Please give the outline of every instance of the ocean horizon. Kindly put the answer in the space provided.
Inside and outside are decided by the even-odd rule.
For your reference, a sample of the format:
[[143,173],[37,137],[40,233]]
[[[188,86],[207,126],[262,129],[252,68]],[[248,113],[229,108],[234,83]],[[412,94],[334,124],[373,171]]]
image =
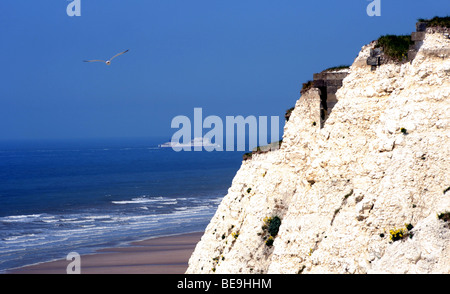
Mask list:
[[133,241],[162,236],[203,231],[206,227],[222,199],[226,195],[235,174],[242,162],[242,152],[194,152],[176,152],[169,148],[157,147],[170,140],[157,138],[120,139],[48,140],[0,141],[0,273],[16,268],[57,259],[64,259],[70,251],[82,254],[94,253],[98,249],[122,245]]

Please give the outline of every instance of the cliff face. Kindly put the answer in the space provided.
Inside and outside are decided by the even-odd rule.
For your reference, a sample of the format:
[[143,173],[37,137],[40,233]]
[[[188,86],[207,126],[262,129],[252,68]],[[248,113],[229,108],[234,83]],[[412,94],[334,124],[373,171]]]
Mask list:
[[[450,210],[450,192],[443,192],[450,184],[450,99],[450,39],[444,34],[431,32],[426,34],[414,60],[404,64],[384,63],[374,70],[366,62],[375,43],[364,46],[354,62],[336,95],[337,102],[324,123],[320,123],[320,92],[315,87],[301,96],[285,126],[282,147],[278,150],[253,156],[251,160],[244,161],[231,186],[190,259],[188,273],[450,273],[450,225],[436,216]],[[276,216],[282,220],[279,229],[270,247],[267,218]],[[403,238],[394,241],[389,237],[394,229],[403,229]]]

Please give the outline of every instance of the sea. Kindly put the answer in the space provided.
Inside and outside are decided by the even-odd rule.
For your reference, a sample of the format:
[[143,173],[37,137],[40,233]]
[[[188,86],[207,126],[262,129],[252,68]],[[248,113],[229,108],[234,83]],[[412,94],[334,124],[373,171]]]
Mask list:
[[206,227],[231,184],[234,176],[242,162],[242,152],[175,151],[170,148],[162,148],[157,146],[167,141],[162,138],[140,138],[136,139],[101,139],[38,141],[16,141],[0,142],[0,273],[28,265],[59,259],[65,259],[69,252],[88,254],[102,248],[121,246],[130,242],[155,237],[203,231]]

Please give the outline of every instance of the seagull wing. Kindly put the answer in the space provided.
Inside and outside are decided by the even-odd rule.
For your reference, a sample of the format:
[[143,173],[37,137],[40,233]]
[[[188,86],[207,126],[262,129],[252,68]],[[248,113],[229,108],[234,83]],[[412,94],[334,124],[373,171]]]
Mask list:
[[107,61],[101,60],[84,60],[84,62],[105,62]]
[[130,50],[126,50],[126,51],[119,53],[112,57],[110,60],[111,61],[115,58],[129,51]]

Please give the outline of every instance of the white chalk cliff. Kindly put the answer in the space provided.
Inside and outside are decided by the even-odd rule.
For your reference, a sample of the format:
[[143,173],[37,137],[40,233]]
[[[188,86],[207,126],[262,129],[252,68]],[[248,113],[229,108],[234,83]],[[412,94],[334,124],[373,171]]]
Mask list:
[[[450,191],[444,192],[450,185],[450,38],[442,33],[428,32],[413,62],[381,64],[374,71],[366,62],[374,43],[364,46],[355,60],[336,95],[338,101],[323,124],[315,121],[319,110],[318,89],[313,88],[300,97],[284,129],[283,142],[279,150],[254,155],[243,163],[190,259],[187,273],[433,273],[450,273],[450,224],[436,216],[450,210]],[[265,218],[276,216],[282,220],[272,246],[266,245],[267,233],[263,228]],[[413,226],[407,237],[394,242],[390,238],[390,230],[405,228],[406,223]]]

